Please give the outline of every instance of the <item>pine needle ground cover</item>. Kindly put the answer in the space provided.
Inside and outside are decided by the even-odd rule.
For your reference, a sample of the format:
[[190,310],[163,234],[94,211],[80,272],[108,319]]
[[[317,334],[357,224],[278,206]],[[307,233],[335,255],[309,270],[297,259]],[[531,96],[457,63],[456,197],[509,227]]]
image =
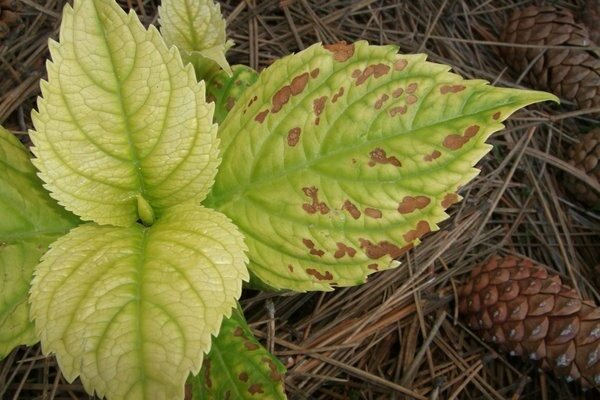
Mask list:
[[[401,258],[401,267],[372,276],[366,285],[323,293],[287,295],[246,291],[241,302],[255,335],[287,365],[286,388],[290,398],[438,398],[594,398],[575,384],[568,384],[481,342],[457,316],[456,290],[475,265],[496,252],[521,254],[550,266],[584,298],[599,300],[595,283],[600,222],[597,213],[571,196],[562,183],[566,176],[574,176],[594,186],[594,181],[568,163],[567,149],[580,140],[580,134],[597,125],[597,109],[582,109],[567,100],[561,107],[546,104],[526,109],[512,117],[506,130],[490,138],[495,149],[478,165],[483,172],[461,191],[464,201],[450,209],[451,219],[441,225],[441,232],[424,238],[422,245]],[[519,74],[515,75],[499,56],[498,36],[505,22],[517,7],[532,5],[507,1],[481,2],[307,1],[273,1],[221,2],[231,37],[237,44],[228,52],[231,64],[240,63],[261,69],[284,55],[307,48],[315,41],[330,43],[366,39],[373,43],[397,43],[405,53],[426,52],[431,60],[452,65],[456,72],[468,78],[483,78],[505,87],[529,86]],[[38,80],[44,73],[48,37],[55,37],[64,1],[48,1],[42,5],[32,1],[0,2],[10,28],[0,44],[0,94],[0,121],[27,142],[26,132],[32,125],[29,116],[39,89]],[[42,357],[38,347],[15,350],[0,366],[0,393],[7,398],[87,398],[79,381],[68,385],[56,368],[55,359]],[[145,24],[156,23],[156,3],[143,0],[120,1],[124,8],[133,8]],[[584,2],[552,2],[579,15]]]

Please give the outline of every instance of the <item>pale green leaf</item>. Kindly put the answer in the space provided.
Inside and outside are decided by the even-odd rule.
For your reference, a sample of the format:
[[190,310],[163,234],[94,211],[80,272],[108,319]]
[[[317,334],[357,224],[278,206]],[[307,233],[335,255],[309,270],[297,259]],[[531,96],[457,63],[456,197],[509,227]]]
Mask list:
[[243,65],[234,65],[232,68],[232,75],[230,76],[223,71],[220,71],[214,74],[206,81],[207,101],[211,101],[215,103],[214,119],[218,124],[222,123],[226,116],[246,90],[249,87],[258,79],[258,73],[251,68]]
[[48,64],[48,82],[41,82],[42,96],[38,102],[39,112],[32,114],[35,130],[30,136],[36,147],[32,149],[37,158],[34,163],[39,169],[47,188],[60,203],[84,219],[103,224],[130,226],[140,217],[137,207],[141,195],[159,218],[166,208],[191,199],[202,201],[212,184],[219,160],[216,126],[212,124],[213,105],[205,103],[204,83],[197,84],[191,65],[184,68],[177,49],[168,50],[156,28],[145,30],[134,13],[125,14],[113,0],[75,0],[73,8],[67,4],[64,10],[59,43],[50,42],[52,62]]
[[226,38],[226,24],[220,10],[220,5],[212,0],[163,0],[159,10],[159,22],[161,26],[161,32],[167,44],[177,46],[181,52],[185,62],[191,62],[198,73],[198,79],[202,79],[210,74],[214,69],[215,63],[230,75],[232,72],[224,54],[234,43]]
[[234,310],[231,317],[223,320],[219,335],[213,339],[210,353],[205,358],[200,374],[191,378],[193,400],[249,399],[269,399],[273,400],[286,398],[283,381],[286,370],[279,360],[265,349],[253,336],[239,308]]
[[129,227],[100,226],[92,223],[80,226],[51,245],[36,269],[31,291],[31,313],[45,353],[55,353],[62,372],[70,382],[79,375],[87,391],[110,398],[149,399],[182,398],[185,380],[190,373],[198,373],[205,352],[210,349],[211,335],[217,334],[224,316],[229,316],[241,292],[242,280],[247,280],[245,248],[242,236],[234,225],[222,214],[189,202],[183,205],[170,208],[149,228],[139,224]]
[[27,300],[33,269],[50,242],[66,232],[77,223],[77,218],[60,207],[48,195],[37,176],[26,149],[11,133],[0,127],[0,360],[18,344],[34,344],[37,340],[32,324],[29,320],[29,307]]
[[248,240],[251,274],[272,287],[299,290],[329,290],[334,286],[348,286],[364,282],[368,273],[393,267],[393,260],[420,242],[420,236],[438,229],[438,224],[447,218],[446,209],[459,199],[456,191],[479,173],[473,166],[491,149],[484,141],[493,133],[503,128],[502,121],[517,109],[532,103],[557,99],[548,93],[492,87],[482,80],[466,80],[448,71],[450,67],[425,61],[426,55],[401,55],[394,46],[369,46],[365,41],[353,44],[315,45],[306,50],[278,61],[261,73],[258,81],[239,100],[220,127],[223,160],[212,191],[205,204],[223,211],[240,227]]

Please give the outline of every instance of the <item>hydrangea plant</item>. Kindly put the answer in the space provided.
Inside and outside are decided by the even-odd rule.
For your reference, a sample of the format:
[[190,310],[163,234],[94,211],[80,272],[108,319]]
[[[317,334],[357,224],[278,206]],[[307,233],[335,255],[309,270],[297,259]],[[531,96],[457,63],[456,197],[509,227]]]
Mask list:
[[188,378],[194,398],[285,398],[282,364],[254,339],[237,303],[244,282],[264,288],[299,291],[327,290],[364,283],[369,274],[397,266],[396,260],[447,218],[446,209],[461,199],[456,192],[479,172],[474,166],[491,148],[485,142],[517,108],[555,98],[547,93],[494,87],[482,80],[464,80],[444,66],[426,61],[425,55],[399,54],[396,46],[374,46],[364,42],[316,45],[280,60],[259,73],[242,66],[229,66],[224,55],[232,43],[226,39],[224,20],[213,0],[163,0],[159,18],[162,34],[153,26],[146,30],[133,12],[127,14],[112,0],[76,0],[65,7],[58,42],[50,41],[51,59],[33,119],[31,163],[26,149],[8,132],[0,129],[0,272],[0,358],[18,344],[32,344],[40,340],[44,354],[54,353],[67,381],[80,377],[87,391],[111,399],[182,399]]

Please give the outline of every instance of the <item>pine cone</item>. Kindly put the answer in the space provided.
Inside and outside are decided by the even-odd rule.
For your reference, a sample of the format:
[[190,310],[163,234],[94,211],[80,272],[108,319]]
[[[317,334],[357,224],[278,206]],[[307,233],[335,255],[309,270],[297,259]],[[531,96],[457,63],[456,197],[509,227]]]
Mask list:
[[9,35],[9,33],[14,32],[18,29],[20,29],[22,25],[16,0],[0,0],[0,39],[3,39]]
[[[580,142],[572,146],[567,153],[568,159],[568,163],[583,171],[592,179],[600,184],[600,128],[595,128],[580,138]],[[600,194],[583,182],[571,175],[566,175],[564,181],[565,186],[577,199],[591,208],[600,205]]]
[[[562,98],[576,102],[580,108],[600,107],[600,58],[598,54],[581,49],[560,49],[528,47],[514,47],[502,46],[499,51],[509,66],[519,75],[532,64],[525,77],[530,84],[538,89],[550,91]],[[499,39],[504,42],[532,46],[589,46],[591,41],[585,27],[576,23],[571,12],[565,9],[552,7],[530,7],[515,11],[509,19]]]
[[502,258],[494,256],[485,263],[475,268],[469,281],[461,288],[459,310],[465,317],[470,328],[480,333],[484,340],[498,344],[512,355],[518,355],[531,360],[538,360],[544,369],[553,370],[555,374],[570,381],[577,380],[585,387],[600,387],[600,308],[588,301],[582,301],[574,290],[562,283],[560,277],[549,273],[546,268],[527,259],[510,256]]
[[596,46],[600,46],[600,0],[588,0],[583,10],[582,20],[588,30],[590,38]]

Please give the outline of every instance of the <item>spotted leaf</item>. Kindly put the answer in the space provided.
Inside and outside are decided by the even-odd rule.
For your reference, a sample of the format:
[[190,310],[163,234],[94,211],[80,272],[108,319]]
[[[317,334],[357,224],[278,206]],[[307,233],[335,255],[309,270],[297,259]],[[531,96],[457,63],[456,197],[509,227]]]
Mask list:
[[425,234],[438,229],[438,224],[447,218],[446,209],[458,200],[457,190],[479,173],[473,166],[491,149],[484,141],[493,133],[503,128],[502,122],[514,111],[529,104],[557,98],[547,93],[494,87],[482,80],[465,80],[450,71],[448,66],[427,62],[424,54],[408,55],[398,54],[395,46],[370,46],[365,41],[353,44],[315,45],[297,54],[281,59],[262,72],[257,82],[239,100],[220,127],[223,162],[212,191],[205,203],[226,213],[245,233],[250,251],[250,269],[255,278],[272,287],[299,290],[329,290],[334,286],[349,286],[364,282],[368,274],[394,266],[392,261],[416,245]]
[[60,43],[50,41],[52,62],[48,63],[48,81],[41,84],[42,96],[38,101],[38,111],[32,114],[35,130],[31,134],[36,158],[34,162],[53,197],[83,219],[102,224],[129,226],[141,218],[149,224],[167,208],[188,200],[201,201],[209,190],[219,163],[216,132],[217,128],[212,122],[213,106],[205,102],[204,83],[198,84],[191,66],[184,67],[176,47],[168,50],[155,27],[145,30],[134,13],[125,14],[114,0],[75,0],[73,7],[67,5],[64,10],[60,33]]
[[232,68],[233,73],[230,77],[225,71],[220,71],[214,74],[206,81],[207,96],[207,100],[215,103],[214,121],[218,123],[222,123],[226,116],[248,87],[249,87],[258,79],[258,73],[251,68],[243,65],[234,65]]
[[212,0],[162,0],[159,10],[159,22],[161,26],[161,32],[168,45],[173,45],[179,48],[185,61],[193,64],[199,79],[203,79],[220,68],[230,75],[232,71],[225,57],[225,53],[234,43],[226,38],[226,23],[220,11],[220,5]]
[[43,188],[34,168],[30,161],[28,152],[24,147],[12,134],[0,127],[0,360],[14,347],[21,344],[33,344],[38,340],[29,317],[29,307],[27,299],[34,268],[49,244],[76,224],[77,218],[60,207],[51,199]]
[[31,312],[45,354],[55,353],[62,372],[69,382],[79,375],[86,390],[111,399],[166,399],[183,398],[185,381],[190,372],[196,374],[200,369],[204,353],[210,350],[211,336],[218,333],[224,316],[229,316],[241,291],[242,280],[247,280],[243,239],[233,224],[221,213],[190,203],[169,208],[150,228],[137,223],[130,227],[101,226],[91,223],[77,227],[52,244],[36,269],[31,291]]
[[253,336],[239,308],[233,312],[231,317],[224,320],[219,335],[213,339],[210,353],[205,357],[200,374],[191,378],[193,399],[197,400],[212,399],[216,400],[227,399],[270,399],[274,400],[286,398],[284,389],[283,380],[286,369],[277,358],[268,352]]

